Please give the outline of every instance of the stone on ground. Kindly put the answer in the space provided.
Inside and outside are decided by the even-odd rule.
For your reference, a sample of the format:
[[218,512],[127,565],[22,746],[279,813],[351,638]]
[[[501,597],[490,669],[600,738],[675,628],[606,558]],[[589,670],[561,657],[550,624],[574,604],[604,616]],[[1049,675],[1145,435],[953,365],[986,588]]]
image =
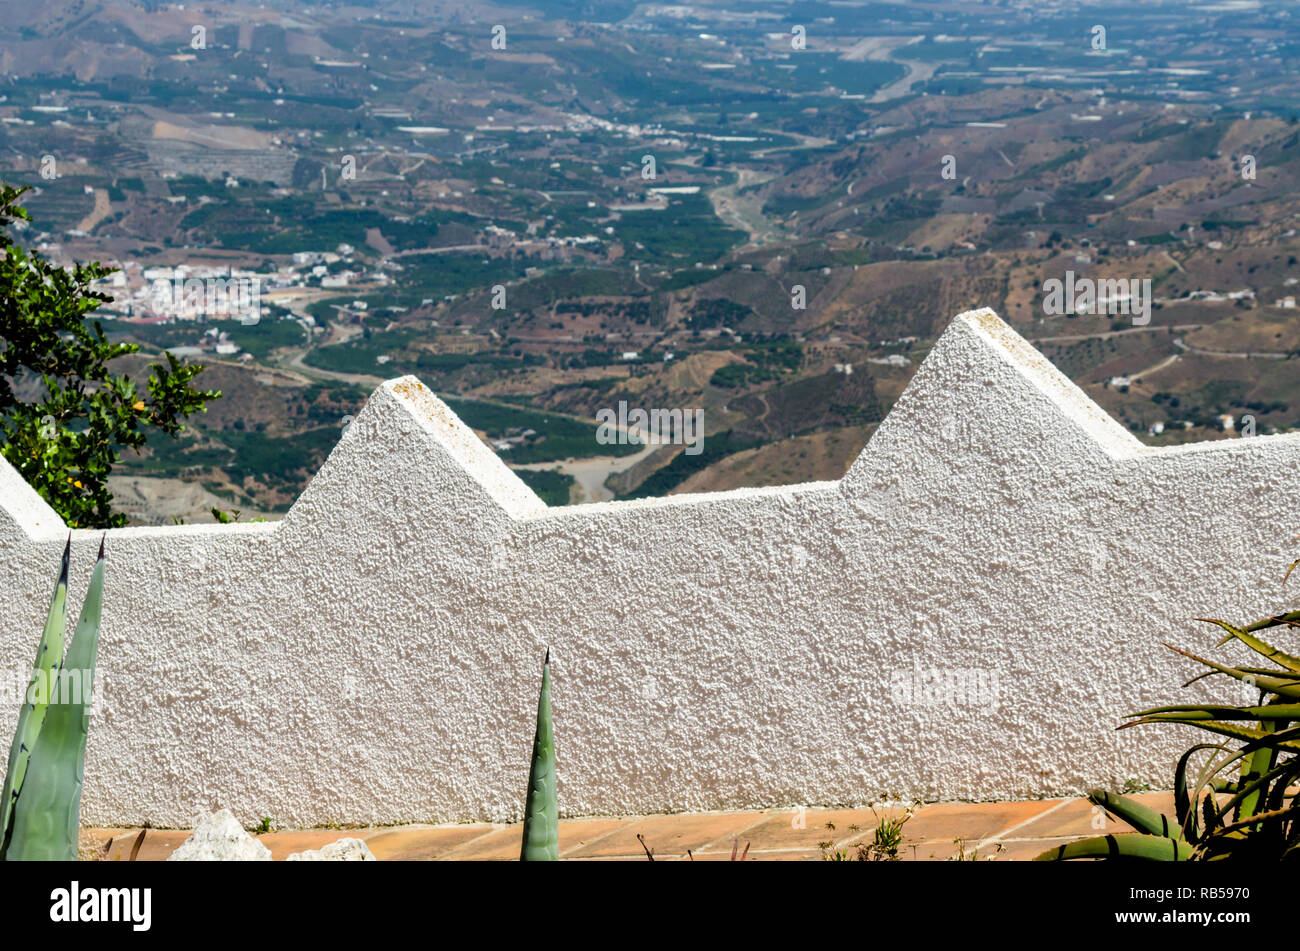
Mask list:
[[271,853],[269,849],[250,835],[239,823],[229,809],[222,809],[203,820],[189,838],[166,860],[189,861],[271,861]]
[[342,838],[317,850],[307,850],[287,856],[286,861],[377,861],[363,840],[355,838]]

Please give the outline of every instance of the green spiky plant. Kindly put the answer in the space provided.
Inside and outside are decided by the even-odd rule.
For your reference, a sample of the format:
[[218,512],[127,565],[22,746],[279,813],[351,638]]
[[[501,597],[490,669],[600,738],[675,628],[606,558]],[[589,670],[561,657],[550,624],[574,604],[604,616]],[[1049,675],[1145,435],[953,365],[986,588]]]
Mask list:
[[[903,808],[902,812],[896,811],[900,803],[897,796],[890,794],[883,794],[879,801],[869,806],[877,822],[870,842],[860,841],[851,849],[837,846],[833,839],[818,843],[824,860],[833,862],[900,861],[899,851],[903,843],[903,828],[922,806],[919,801],[913,802]],[[854,823],[847,830],[856,834],[863,831]],[[836,831],[835,825],[828,821],[824,827],[832,833]]]
[[84,759],[98,646],[104,574],[103,540],[67,657],[64,653],[70,544],[69,538],[26,695],[11,748],[0,806],[0,860],[75,860],[78,854],[79,812],[83,781]]
[[558,861],[558,808],[556,782],[555,749],[550,700],[549,648],[543,666],[542,684],[538,703],[537,720],[527,794],[520,861]]
[[1300,859],[1300,794],[1292,787],[1300,777],[1300,726],[1291,725],[1300,721],[1300,658],[1283,652],[1257,636],[1258,631],[1276,627],[1300,628],[1300,611],[1265,618],[1241,628],[1216,619],[1198,618],[1227,632],[1218,645],[1236,639],[1277,667],[1229,666],[1165,645],[1209,669],[1186,683],[1217,675],[1228,676],[1260,690],[1259,702],[1252,705],[1191,704],[1160,707],[1133,714],[1119,729],[1151,724],[1185,724],[1226,739],[1194,745],[1181,756],[1174,771],[1175,815],[1171,818],[1124,796],[1097,789],[1087,795],[1096,806],[1132,826],[1138,834],[1100,836],[1073,842],[1040,854],[1035,860],[1120,859],[1157,861],[1220,860],[1288,861]]

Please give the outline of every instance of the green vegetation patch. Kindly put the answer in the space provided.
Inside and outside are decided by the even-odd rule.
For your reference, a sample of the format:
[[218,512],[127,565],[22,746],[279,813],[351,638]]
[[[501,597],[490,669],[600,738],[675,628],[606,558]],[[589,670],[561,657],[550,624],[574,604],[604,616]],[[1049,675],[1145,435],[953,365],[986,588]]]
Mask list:
[[689,455],[684,451],[680,453],[667,465],[656,471],[635,489],[618,497],[622,499],[629,499],[664,496],[692,475],[736,452],[756,448],[762,445],[762,441],[752,438],[735,436],[730,431],[709,436],[703,440],[701,453]]
[[553,470],[515,470],[515,474],[537,494],[539,498],[549,506],[559,506],[568,505],[570,498],[570,491],[575,482],[574,478],[568,474]]
[[538,435],[508,450],[500,450],[502,457],[512,463],[554,462],[569,458],[582,458],[601,455],[615,456],[635,453],[643,447],[638,445],[600,444],[596,438],[597,427],[595,423],[588,423],[562,415],[443,395],[442,399],[467,425],[486,434],[490,439],[499,440],[531,428]]
[[716,260],[747,238],[743,231],[725,226],[715,214],[707,198],[702,195],[673,196],[668,207],[659,211],[625,211],[615,226],[615,236],[626,246],[628,255],[644,263],[671,264],[708,263]]

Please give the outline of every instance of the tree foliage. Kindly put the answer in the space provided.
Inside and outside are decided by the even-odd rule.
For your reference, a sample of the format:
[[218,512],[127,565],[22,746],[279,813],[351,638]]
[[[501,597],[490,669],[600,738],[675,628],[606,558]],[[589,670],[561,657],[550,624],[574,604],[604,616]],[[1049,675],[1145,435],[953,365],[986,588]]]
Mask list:
[[8,233],[15,222],[32,220],[17,201],[27,189],[0,183],[0,360],[0,452],[73,528],[105,528],[126,525],[126,516],[112,511],[107,479],[123,450],[143,448],[152,429],[176,437],[185,430],[183,420],[222,393],[193,389],[191,381],[204,367],[182,363],[168,352],[165,364],[152,364],[142,393],[130,376],[112,373],[109,364],[113,359],[139,351],[138,344],[110,343],[98,322],[86,318],[110,297],[95,289],[94,283],[115,272],[99,263],[78,264],[69,269],[51,263],[38,252],[18,246]]

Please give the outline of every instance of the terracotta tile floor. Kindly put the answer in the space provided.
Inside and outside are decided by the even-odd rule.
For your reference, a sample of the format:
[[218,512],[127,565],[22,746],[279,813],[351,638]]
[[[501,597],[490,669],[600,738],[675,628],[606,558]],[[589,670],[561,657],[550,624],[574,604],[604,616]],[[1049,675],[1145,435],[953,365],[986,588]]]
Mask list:
[[[830,842],[848,850],[874,830],[877,819],[870,809],[774,810],[761,811],[567,819],[560,823],[560,858],[567,860],[646,860],[638,832],[660,861],[685,860],[689,851],[698,860],[727,860],[737,839],[742,849],[749,844],[749,860],[822,860],[821,842]],[[959,838],[968,854],[977,848],[979,857],[998,861],[1031,859],[1042,851],[1080,837],[1128,831],[1127,827],[1098,813],[1085,799],[973,803],[939,803],[922,806],[905,827],[901,857],[908,860],[944,860],[955,856]],[[516,860],[519,854],[521,826],[484,824],[409,826],[344,830],[316,829],[272,832],[259,836],[277,861],[294,851],[315,848],[344,837],[363,838],[379,860]],[[109,860],[126,860],[140,830],[104,830],[83,832],[83,854],[94,854]],[[149,830],[139,851],[138,860],[163,860],[186,839],[187,830]],[[1162,811],[1172,808],[1171,794],[1156,792],[1134,797]]]

